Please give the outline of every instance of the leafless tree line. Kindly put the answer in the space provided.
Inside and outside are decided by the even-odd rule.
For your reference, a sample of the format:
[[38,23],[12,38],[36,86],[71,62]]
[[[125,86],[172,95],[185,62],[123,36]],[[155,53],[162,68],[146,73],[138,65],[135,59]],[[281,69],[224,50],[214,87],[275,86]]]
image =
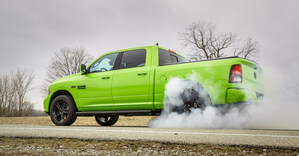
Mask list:
[[194,60],[196,61],[206,59],[210,59],[219,58],[227,56],[232,55],[245,58],[255,59],[257,56],[259,51],[258,47],[258,43],[251,38],[248,38],[244,45],[240,47],[235,47],[238,40],[238,35],[230,32],[228,33],[221,33],[217,32],[215,25],[202,21],[199,22],[190,24],[183,32],[179,34],[180,38],[183,42],[184,47],[187,47],[191,49],[187,54],[190,60]]
[[9,74],[11,75],[0,75],[0,116],[26,116],[31,115],[34,111],[34,107],[32,103],[26,100],[26,95],[31,88],[32,82],[34,78],[33,71],[29,71],[24,69],[16,69],[18,70],[14,73]]

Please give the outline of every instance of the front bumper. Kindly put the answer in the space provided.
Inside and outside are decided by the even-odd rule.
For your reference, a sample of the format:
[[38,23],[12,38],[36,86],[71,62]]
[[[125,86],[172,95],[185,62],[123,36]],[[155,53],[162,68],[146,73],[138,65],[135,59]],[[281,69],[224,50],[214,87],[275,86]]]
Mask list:
[[43,105],[44,103],[44,112],[49,113],[49,108],[50,100],[50,96],[48,95],[45,99]]

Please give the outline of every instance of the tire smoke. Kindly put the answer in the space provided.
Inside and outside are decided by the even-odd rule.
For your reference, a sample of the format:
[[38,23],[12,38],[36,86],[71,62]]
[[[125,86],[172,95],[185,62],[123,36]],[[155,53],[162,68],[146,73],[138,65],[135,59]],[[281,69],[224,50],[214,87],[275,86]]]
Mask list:
[[[293,86],[287,86],[286,83],[281,83],[282,77],[277,76],[278,74],[270,70],[272,72],[265,72],[268,69],[265,65],[264,70],[265,92],[264,91],[265,96],[261,104],[254,104],[250,103],[242,105],[242,107],[216,107],[212,105],[208,105],[203,109],[191,109],[191,111],[186,113],[180,113],[171,111],[171,108],[175,106],[183,106],[183,100],[180,95],[183,90],[193,88],[196,83],[186,83],[185,79],[177,78],[171,78],[165,88],[165,97],[167,97],[164,102],[164,109],[162,112],[161,116],[149,122],[149,127],[178,128],[208,128],[223,129],[221,128],[230,129],[299,129],[299,118],[298,87],[292,82]],[[291,81],[295,82],[298,80],[289,80],[288,84]],[[193,73],[191,77],[197,76]]]

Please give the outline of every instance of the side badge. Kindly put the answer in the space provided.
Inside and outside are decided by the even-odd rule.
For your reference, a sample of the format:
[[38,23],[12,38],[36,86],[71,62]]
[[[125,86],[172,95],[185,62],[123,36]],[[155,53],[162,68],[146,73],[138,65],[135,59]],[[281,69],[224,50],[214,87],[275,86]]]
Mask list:
[[86,89],[86,85],[79,85],[78,84],[77,89]]

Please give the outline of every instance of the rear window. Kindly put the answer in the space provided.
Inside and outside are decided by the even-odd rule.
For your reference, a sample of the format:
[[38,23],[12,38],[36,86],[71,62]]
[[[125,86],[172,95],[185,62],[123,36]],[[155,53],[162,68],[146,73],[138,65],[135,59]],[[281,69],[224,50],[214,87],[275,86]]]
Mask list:
[[128,68],[139,67],[143,67],[145,65],[146,57],[146,50],[144,49],[138,49],[140,50],[136,50],[128,51],[124,52],[120,63],[120,69]]
[[159,49],[159,64],[160,66],[174,64],[179,63],[186,62],[185,58],[181,56],[176,54],[163,49]]

